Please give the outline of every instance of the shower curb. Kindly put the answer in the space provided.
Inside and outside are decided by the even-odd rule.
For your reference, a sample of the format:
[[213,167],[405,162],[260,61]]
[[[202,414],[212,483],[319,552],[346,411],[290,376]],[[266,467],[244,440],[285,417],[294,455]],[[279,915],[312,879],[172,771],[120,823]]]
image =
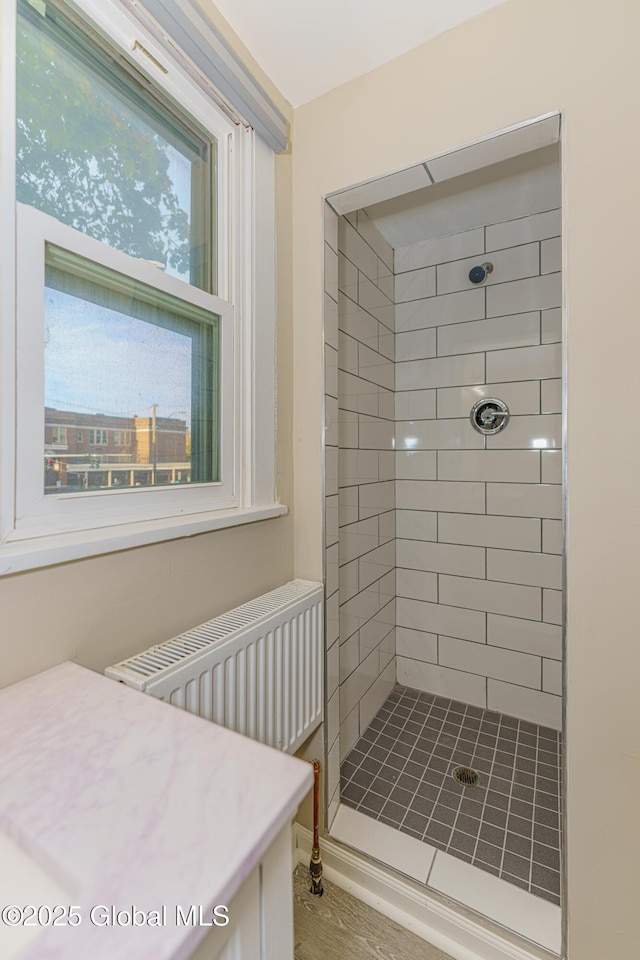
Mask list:
[[[542,949],[516,942],[498,931],[497,927],[483,923],[459,905],[440,897],[388,869],[384,869],[365,856],[326,836],[322,840],[324,875],[327,880],[344,889],[379,912],[446,953],[455,960],[557,960],[558,955]],[[312,846],[312,835],[310,830],[295,822],[293,836],[293,864],[308,862]]]

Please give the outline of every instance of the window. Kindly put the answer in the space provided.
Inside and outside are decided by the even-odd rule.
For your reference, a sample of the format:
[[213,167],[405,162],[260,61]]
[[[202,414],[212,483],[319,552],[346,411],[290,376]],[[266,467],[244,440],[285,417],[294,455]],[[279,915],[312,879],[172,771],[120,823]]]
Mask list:
[[[29,540],[29,547],[74,545],[75,555],[93,553],[96,528],[119,527],[123,537],[113,549],[136,543],[143,524],[154,524],[157,540],[215,526],[284,512],[273,503],[273,372],[253,372],[255,356],[273,358],[273,163],[271,152],[247,126],[228,116],[169,40],[165,45],[116,0],[63,2],[59,0],[0,0],[16,16],[15,49],[2,38],[16,65],[15,157],[16,291],[14,317],[17,347],[15,430],[3,405],[3,436],[13,441],[16,483],[5,460],[1,521],[4,546]],[[14,340],[4,301],[3,338]],[[267,258],[256,279],[262,256],[255,246],[261,238]],[[256,324],[256,312],[264,313],[264,325]],[[257,202],[257,187],[268,188]]]
[[[90,418],[105,425],[89,429],[89,446],[103,446],[123,444],[125,432],[114,427],[128,425],[136,438],[130,452],[130,462],[152,464],[152,470],[143,472],[150,484],[218,481],[219,420],[218,367],[219,315],[142,284],[50,245],[45,245],[45,409],[61,405],[76,418],[91,408]],[[79,471],[86,468],[73,452],[68,458],[69,488],[62,484],[57,493],[73,491]],[[128,483],[121,481],[118,486],[141,486],[140,476],[131,471]],[[163,468],[164,464],[180,464],[181,480]],[[111,486],[108,476],[103,486]]]
[[121,57],[117,63],[79,30],[50,2],[34,6],[28,0],[18,0],[17,91],[17,199],[131,255],[147,260],[162,270],[210,291],[214,285],[212,246],[212,216],[216,139],[202,131],[184,111],[177,112],[130,76],[128,65]]

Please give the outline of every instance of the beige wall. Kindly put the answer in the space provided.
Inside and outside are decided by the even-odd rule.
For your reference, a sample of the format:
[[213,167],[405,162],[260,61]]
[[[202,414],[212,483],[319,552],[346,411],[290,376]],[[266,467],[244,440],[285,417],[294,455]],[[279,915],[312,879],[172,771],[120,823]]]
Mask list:
[[636,319],[637,231],[632,211],[639,210],[640,129],[636,118],[640,70],[637,48],[640,14],[637,0],[613,0],[604,7],[582,0],[512,0],[294,112],[294,338],[295,550],[297,576],[319,577],[322,572],[321,428],[322,358],[321,195],[412,164],[496,130],[559,108],[564,111],[565,222],[568,356],[568,461],[570,510],[568,532],[568,903],[570,960],[625,960],[640,955],[640,930],[636,922],[640,852],[640,725],[638,689],[640,646],[637,642],[637,553],[640,540],[640,445],[630,420],[637,406],[640,325]]
[[[289,516],[170,542],[0,578],[0,688],[69,658],[97,671],[153,643],[157,643],[293,578],[293,520]],[[276,158],[278,297],[277,322],[278,434],[277,457],[277,488],[280,501],[292,504],[292,342],[291,297],[291,156],[283,153]],[[283,113],[290,119],[292,109],[271,84],[212,5],[202,1],[220,31],[270,93]]]

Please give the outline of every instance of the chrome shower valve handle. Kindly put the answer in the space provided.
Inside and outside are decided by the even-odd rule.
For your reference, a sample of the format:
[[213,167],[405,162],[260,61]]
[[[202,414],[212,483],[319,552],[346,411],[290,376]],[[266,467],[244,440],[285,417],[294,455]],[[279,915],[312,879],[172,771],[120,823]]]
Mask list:
[[485,409],[480,413],[480,418],[484,424],[489,425],[493,424],[496,419],[501,418],[509,418],[510,414],[504,411],[489,409]]
[[475,403],[470,414],[470,420],[472,425],[476,430],[484,435],[495,435],[505,428],[510,418],[510,413],[506,404],[497,398],[483,398]]

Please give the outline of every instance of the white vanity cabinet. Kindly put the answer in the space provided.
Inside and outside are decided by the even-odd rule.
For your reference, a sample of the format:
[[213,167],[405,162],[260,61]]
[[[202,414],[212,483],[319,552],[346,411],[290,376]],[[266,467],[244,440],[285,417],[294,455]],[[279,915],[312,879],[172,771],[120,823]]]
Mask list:
[[289,824],[280,834],[229,905],[230,924],[223,928],[212,928],[189,960],[294,960],[293,909],[293,890],[291,852],[291,828]]
[[[0,831],[19,842],[23,854],[50,874],[57,903],[70,905],[83,920],[79,925],[46,927],[20,950],[21,960],[293,960],[293,919],[291,823],[298,806],[313,784],[312,766],[68,662],[0,691]],[[163,923],[92,922],[95,905],[101,905],[98,915],[163,914]],[[228,907],[228,925],[210,926],[213,905]],[[180,911],[202,911],[202,917],[186,922],[177,918]],[[37,888],[32,884],[14,893],[21,903]],[[2,893],[14,904],[13,888]]]

